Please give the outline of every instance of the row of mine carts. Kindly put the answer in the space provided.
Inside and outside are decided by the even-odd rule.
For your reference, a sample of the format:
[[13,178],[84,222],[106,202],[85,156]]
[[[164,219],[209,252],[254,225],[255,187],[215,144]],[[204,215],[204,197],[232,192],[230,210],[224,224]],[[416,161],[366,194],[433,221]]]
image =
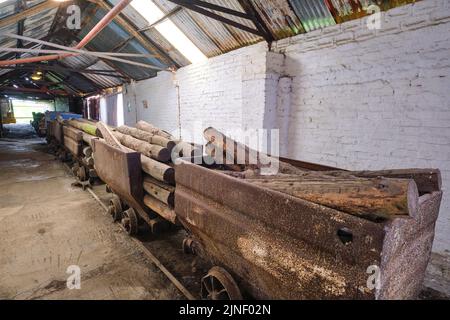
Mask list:
[[[422,284],[429,258],[442,194],[439,170],[424,169],[370,171],[358,172],[360,177],[386,181],[390,179],[409,179],[417,190],[410,198],[414,200],[414,205],[408,205],[409,215],[383,219],[371,219],[293,196],[289,189],[285,192],[265,186],[262,182],[270,180],[270,176],[245,178],[246,168],[214,163],[211,159],[199,161],[190,155],[177,163],[165,163],[174,170],[173,184],[157,183],[142,168],[144,157],[140,152],[116,147],[99,137],[89,134],[69,125],[67,121],[56,120],[49,122],[47,138],[50,146],[59,158],[70,163],[79,184],[85,188],[94,183],[105,183],[107,190],[113,194],[108,209],[113,220],[119,222],[130,235],[137,235],[144,223],[155,236],[173,228],[184,228],[189,236],[182,243],[185,252],[198,255],[215,265],[202,280],[201,298],[207,299],[408,299],[417,297],[422,288]],[[310,173],[340,172],[334,168],[285,159],[290,165]],[[166,204],[160,200],[161,193],[169,200]],[[92,121],[79,119],[91,125],[96,125]]]

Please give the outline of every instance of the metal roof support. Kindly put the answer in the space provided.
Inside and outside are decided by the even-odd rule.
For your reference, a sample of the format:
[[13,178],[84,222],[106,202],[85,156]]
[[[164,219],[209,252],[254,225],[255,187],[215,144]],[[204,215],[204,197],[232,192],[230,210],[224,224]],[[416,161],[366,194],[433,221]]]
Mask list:
[[[17,29],[17,34],[22,35],[23,35],[24,31],[24,28],[25,18],[18,22]],[[22,0],[18,2],[17,3],[17,11],[22,11],[26,9],[27,7],[26,1]],[[21,39],[17,39],[17,41],[16,48],[21,49],[19,48],[23,48],[23,42]],[[20,58],[21,56],[20,52],[16,53],[16,58]]]
[[[143,33],[141,33],[130,23],[124,18],[119,15],[115,16],[115,21],[128,33],[135,38],[142,45],[150,52],[155,54],[162,62],[169,66],[173,65],[177,68],[181,66],[167,54],[162,48]],[[99,0],[89,0],[90,2],[95,3],[99,6],[105,10],[110,10],[110,6],[107,1]]]
[[151,24],[150,25],[138,30],[140,32],[146,31],[151,29],[155,27],[155,26],[169,18],[183,9],[184,8],[180,6],[176,6],[176,7],[159,19]]
[[269,44],[275,40],[274,36],[261,17],[251,1],[245,0],[238,0],[239,3],[244,10],[251,18],[251,19],[257,28],[263,35],[263,37]]
[[[220,12],[229,11],[227,13],[231,15],[230,10],[234,12],[238,12],[234,10],[214,5],[201,1],[197,0],[193,1],[179,0],[167,0],[169,1],[206,16],[208,17],[242,30],[259,36],[265,38],[265,34],[256,29],[247,26],[212,12],[203,8],[207,6],[209,7],[214,6],[216,11],[222,11]],[[247,19],[252,21],[252,17],[239,11],[239,17]],[[217,7],[219,7],[224,10],[218,10]],[[201,3],[201,6],[198,4]]]
[[100,75],[106,77],[111,77],[120,79],[124,79],[128,80],[130,78],[120,75],[111,73],[112,70],[89,70],[79,69],[81,70],[60,66],[56,66],[42,65],[38,64],[36,65],[16,67],[0,67],[0,69],[16,70],[20,70],[35,71],[37,68],[46,71],[64,72],[68,72],[84,74],[89,74]]
[[[121,0],[118,4],[111,9],[97,24],[78,44],[74,49],[81,49],[84,47],[114,19],[132,0]],[[41,56],[29,58],[3,61],[0,61],[0,65],[7,65],[27,63],[53,60],[57,60],[66,56],[70,56],[71,54],[65,55],[55,55]]]
[[236,10],[221,6],[211,3],[199,0],[183,0],[179,2],[188,3],[189,3],[195,6],[202,7],[216,11],[228,14],[246,19],[250,19],[248,14],[244,12],[236,11]]

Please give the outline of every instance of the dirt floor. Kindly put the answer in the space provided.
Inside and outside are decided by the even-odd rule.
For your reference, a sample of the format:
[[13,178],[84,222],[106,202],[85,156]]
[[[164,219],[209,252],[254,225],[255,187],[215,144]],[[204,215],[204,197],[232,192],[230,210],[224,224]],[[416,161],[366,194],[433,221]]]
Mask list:
[[[49,153],[45,141],[36,137],[30,125],[7,126],[8,132],[0,142],[0,299],[181,299],[185,298],[160,270],[148,260],[141,248],[117,225],[96,200],[87,192],[72,186],[74,179],[67,167]],[[143,230],[138,238],[157,258],[195,297],[199,299],[200,279],[211,266],[192,255],[184,255],[181,246],[185,231],[177,230],[156,237]],[[450,292],[450,284],[442,279],[449,279],[449,263],[433,253],[421,299],[448,299]],[[73,264],[81,268],[81,290],[69,290],[66,285],[68,277],[67,268]],[[92,191],[107,205],[111,195],[106,192],[104,185],[95,185]]]
[[[182,299],[183,297],[167,278],[154,265],[150,263],[128,237],[104,212],[100,205],[86,192],[71,185],[74,180],[61,162],[55,160],[54,156],[45,153],[46,147],[45,141],[34,137],[30,126],[6,127],[12,130],[0,142],[0,299]],[[69,274],[65,272],[72,265],[80,266],[81,274],[81,289],[69,290],[66,285]]]

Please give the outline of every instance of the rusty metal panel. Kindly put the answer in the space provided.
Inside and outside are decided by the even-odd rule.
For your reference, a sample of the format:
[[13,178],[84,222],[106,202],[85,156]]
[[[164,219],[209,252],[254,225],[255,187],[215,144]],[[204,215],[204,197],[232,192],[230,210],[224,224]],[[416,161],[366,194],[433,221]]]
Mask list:
[[109,185],[115,193],[128,200],[133,199],[143,199],[142,175],[141,170],[140,154],[136,152],[130,152],[121,150],[111,146],[100,140],[93,140],[93,147],[95,159],[95,168],[100,179]]
[[[288,299],[372,299],[413,298],[419,293],[419,284],[428,260],[441,197],[440,191],[424,195],[419,200],[419,214],[414,219],[404,218],[376,223],[267,189],[258,187],[244,181],[188,163],[184,163],[176,169],[176,193],[175,210],[181,222],[192,234],[204,253],[214,263],[230,271],[242,287],[255,298]],[[368,266],[379,266],[381,274],[381,290],[372,290],[367,287]],[[341,238],[342,231],[351,236],[349,241]],[[401,287],[407,288],[400,292]]]
[[[379,265],[384,234],[383,226],[276,192],[254,186],[241,180],[235,179],[214,171],[189,164],[181,164],[176,170],[176,212],[183,225],[197,237],[207,253],[215,263],[224,266],[236,276],[244,287],[256,298],[300,299],[315,298],[374,298],[374,293],[358,289],[364,287],[367,280],[366,268],[374,263]],[[352,245],[345,245],[336,234],[341,228],[351,228],[353,238]]]
[[107,184],[119,197],[136,210],[140,217],[150,224],[152,219],[158,216],[143,204],[144,191],[143,190],[143,179],[141,165],[141,153],[124,151],[109,145],[100,139],[94,139],[92,143],[95,161],[95,168],[99,178]]
[[371,5],[375,5],[379,6],[382,11],[384,11],[400,6],[416,2],[421,0],[388,0],[384,1],[368,0],[324,0],[334,18],[337,23],[341,23],[347,21],[363,17],[367,15],[366,9]]
[[421,196],[419,200],[418,215],[413,219],[396,219],[385,224],[386,236],[383,247],[383,257],[381,267],[383,274],[381,288],[377,294],[377,298],[382,299],[404,299],[414,297],[421,291],[426,270],[429,260],[434,239],[435,225],[438,217],[440,205],[442,197],[442,191],[435,191]]
[[310,32],[311,31],[329,26],[335,25],[336,23],[324,0],[288,0],[295,12],[299,18],[306,32]]
[[277,40],[287,37],[293,36],[305,32],[299,19],[290,6],[287,0],[251,0],[256,9],[261,16],[265,23]]

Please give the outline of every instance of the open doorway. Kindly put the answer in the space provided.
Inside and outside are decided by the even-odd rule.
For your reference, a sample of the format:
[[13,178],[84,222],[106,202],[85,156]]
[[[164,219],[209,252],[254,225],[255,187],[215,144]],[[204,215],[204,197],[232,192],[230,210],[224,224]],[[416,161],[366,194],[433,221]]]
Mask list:
[[11,101],[13,108],[14,112],[14,116],[17,124],[30,124],[31,121],[33,121],[33,113],[44,113],[47,111],[55,111],[55,106],[54,101],[50,100],[24,100],[12,99]]
[[113,94],[104,96],[100,98],[100,102],[99,103],[100,107],[100,111],[99,120],[104,122],[113,127],[120,126],[124,125],[124,115],[123,96],[122,92],[121,93]]

